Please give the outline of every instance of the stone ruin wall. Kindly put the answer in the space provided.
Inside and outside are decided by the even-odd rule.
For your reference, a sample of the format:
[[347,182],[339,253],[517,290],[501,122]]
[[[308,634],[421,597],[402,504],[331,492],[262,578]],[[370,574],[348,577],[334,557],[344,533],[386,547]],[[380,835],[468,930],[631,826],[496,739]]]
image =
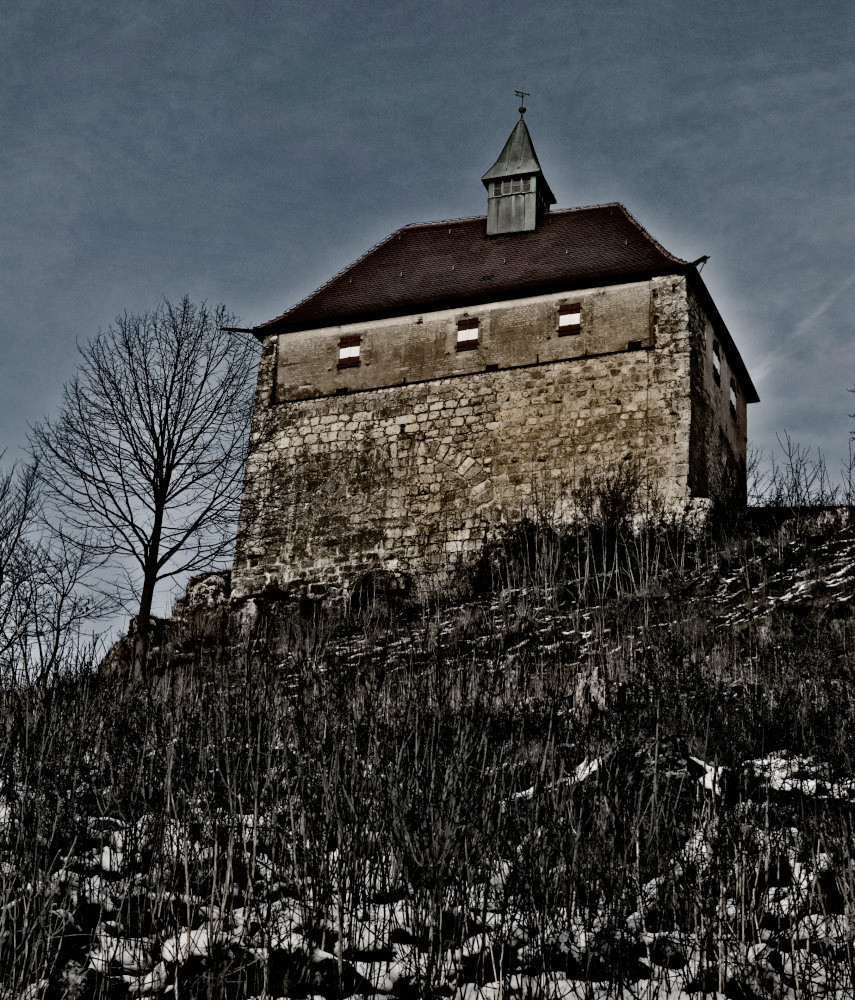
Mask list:
[[[701,469],[704,445],[699,437],[690,445],[693,428],[689,387],[699,321],[681,275],[642,283],[650,303],[648,336],[644,348],[628,350],[626,330],[612,330],[615,351],[485,371],[475,371],[409,384],[283,402],[282,349],[271,336],[263,353],[233,581],[235,597],[316,581],[344,585],[375,569],[414,574],[439,569],[476,550],[497,525],[512,522],[543,504],[569,515],[568,498],[581,481],[633,461],[668,508],[683,511],[690,499],[690,463]],[[531,302],[499,304],[512,330],[515,309],[524,319]],[[417,336],[426,316],[394,321]],[[304,344],[324,344],[325,332],[301,335]],[[588,331],[607,347],[604,330]],[[321,379],[331,373],[318,364]]]
[[[733,358],[691,289],[688,298],[691,345],[691,386],[692,420],[690,439],[690,486],[693,496],[733,499],[744,504],[746,500],[747,405],[744,389],[733,366]],[[731,380],[735,384],[734,405],[731,405]],[[714,363],[716,343],[719,349],[718,366]]]

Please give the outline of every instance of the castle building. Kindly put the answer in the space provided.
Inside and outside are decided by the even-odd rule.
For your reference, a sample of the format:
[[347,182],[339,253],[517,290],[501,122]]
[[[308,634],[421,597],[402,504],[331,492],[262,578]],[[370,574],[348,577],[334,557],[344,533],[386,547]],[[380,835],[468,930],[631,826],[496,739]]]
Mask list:
[[746,404],[759,401],[748,371],[695,265],[670,254],[618,203],[559,211],[539,163],[522,113],[498,159],[482,178],[487,194],[487,216],[401,227],[287,312],[253,330],[263,344],[233,580],[236,597],[317,581],[345,586],[367,572],[418,574],[445,566],[476,550],[497,526],[525,516],[540,502],[570,518],[579,488],[632,466],[648,498],[677,515],[726,490],[745,490]]

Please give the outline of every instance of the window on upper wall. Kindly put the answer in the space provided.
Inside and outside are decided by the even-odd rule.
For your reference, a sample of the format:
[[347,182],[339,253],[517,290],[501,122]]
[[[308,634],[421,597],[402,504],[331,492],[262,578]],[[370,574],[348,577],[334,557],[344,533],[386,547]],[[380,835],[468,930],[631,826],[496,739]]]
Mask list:
[[456,348],[458,352],[468,350],[477,349],[479,340],[479,322],[478,318],[468,318],[457,321],[457,333]]
[[361,336],[349,336],[342,337],[339,341],[338,369],[360,366]]
[[493,192],[494,196],[504,195],[529,192],[531,188],[531,177],[517,177],[493,182]]
[[730,385],[729,402],[731,415],[735,419],[737,415],[737,387],[734,379],[730,378]]
[[721,385],[721,360],[719,342],[715,340],[713,342],[713,374],[714,380],[717,385]]
[[559,307],[558,328],[559,335],[564,335],[579,334],[581,331],[581,307],[578,303],[569,305],[562,305]]

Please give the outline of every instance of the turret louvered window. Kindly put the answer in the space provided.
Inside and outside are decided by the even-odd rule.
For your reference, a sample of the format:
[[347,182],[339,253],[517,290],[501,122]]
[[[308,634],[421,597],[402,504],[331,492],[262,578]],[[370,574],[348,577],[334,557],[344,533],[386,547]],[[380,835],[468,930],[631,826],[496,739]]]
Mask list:
[[531,189],[531,177],[517,177],[494,182],[493,187],[494,196],[522,193],[528,193]]

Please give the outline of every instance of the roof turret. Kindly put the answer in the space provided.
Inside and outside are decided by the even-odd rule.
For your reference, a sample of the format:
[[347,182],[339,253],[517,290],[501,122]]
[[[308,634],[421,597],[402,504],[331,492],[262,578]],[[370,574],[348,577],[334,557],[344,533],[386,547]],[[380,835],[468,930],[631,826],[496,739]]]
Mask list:
[[535,230],[538,219],[556,200],[542,172],[524,117],[525,107],[520,106],[520,117],[494,165],[483,175],[482,180],[488,192],[487,235]]

